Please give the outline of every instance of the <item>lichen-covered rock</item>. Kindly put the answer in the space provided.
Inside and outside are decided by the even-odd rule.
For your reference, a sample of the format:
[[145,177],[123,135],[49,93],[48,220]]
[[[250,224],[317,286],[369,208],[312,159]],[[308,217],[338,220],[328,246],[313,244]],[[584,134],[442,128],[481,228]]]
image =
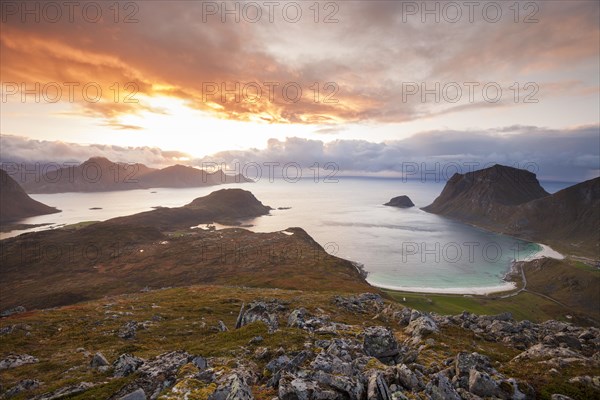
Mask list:
[[11,354],[4,359],[0,360],[0,370],[10,369],[15,368],[27,364],[31,364],[39,362],[37,358],[27,354]]
[[144,362],[141,358],[136,357],[130,354],[123,354],[113,363],[114,373],[113,373],[114,377],[124,377],[129,375],[136,371]]
[[36,389],[40,387],[43,383],[36,379],[26,379],[18,382],[15,386],[5,392],[4,397],[6,398],[10,398],[15,396],[23,392]]
[[406,333],[410,334],[414,336],[422,336],[438,332],[438,328],[436,323],[430,317],[426,316],[421,316],[411,321],[406,329],[405,328]]
[[268,304],[261,301],[250,303],[246,310],[242,308],[238,317],[238,321],[235,327],[241,327],[251,323],[259,321],[265,323],[271,333],[278,329],[278,321],[276,313],[272,312],[272,307]]
[[109,362],[101,352],[97,352],[92,358],[90,362],[90,367],[93,368],[97,368],[109,366]]
[[394,359],[399,353],[398,344],[394,335],[390,329],[380,326],[373,326],[365,329],[363,346],[365,354],[376,358],[385,363]]
[[427,385],[425,391],[428,396],[433,400],[461,400],[461,398],[456,391],[446,376],[440,373],[436,373],[438,374],[433,375],[430,382]]
[[469,378],[469,391],[472,393],[481,397],[487,397],[498,396],[500,391],[498,385],[487,373],[478,371],[471,368]]

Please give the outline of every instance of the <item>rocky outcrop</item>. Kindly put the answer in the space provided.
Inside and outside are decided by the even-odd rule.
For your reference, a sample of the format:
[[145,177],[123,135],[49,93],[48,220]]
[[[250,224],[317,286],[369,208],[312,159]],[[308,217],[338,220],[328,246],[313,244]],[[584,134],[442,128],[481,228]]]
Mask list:
[[388,202],[383,205],[388,206],[400,208],[407,208],[414,207],[414,203],[412,201],[408,196],[405,195],[399,196],[393,198]]
[[[274,330],[236,345],[216,357],[204,357],[181,351],[164,353],[146,361],[129,354],[122,354],[113,364],[113,377],[131,377],[108,399],[115,400],[202,398],[212,400],[253,399],[254,395],[275,394],[281,399],[325,400],[329,399],[362,400],[402,400],[410,398],[449,399],[474,399],[487,398],[532,400],[536,398],[535,390],[527,382],[504,375],[504,371],[516,370],[523,365],[540,364],[540,368],[556,368],[556,373],[566,367],[577,366],[593,372],[600,364],[600,331],[596,328],[581,328],[565,322],[549,321],[539,324],[526,321],[515,321],[510,313],[488,316],[481,316],[465,312],[454,316],[443,316],[388,304],[375,295],[365,294],[360,296],[335,297],[329,306],[355,310],[350,315],[364,322],[350,325],[334,321],[322,308],[310,311],[303,307],[288,311],[288,304],[278,300],[257,300],[241,306],[237,327],[258,322],[265,324],[268,331],[272,322],[287,318],[289,330],[298,329],[290,338],[300,333],[306,342],[287,349],[262,347],[273,340],[280,340],[281,333]],[[427,358],[440,356],[432,345],[439,340],[444,353],[457,342],[442,343],[445,333],[462,329],[461,338],[473,336],[479,340],[497,342],[522,351],[504,364],[479,352],[459,351],[444,359],[428,362]],[[55,399],[87,391],[93,386],[89,383],[83,382],[42,395],[38,398]],[[600,377],[590,375],[574,376],[567,382],[589,389],[589,393],[600,393]],[[91,364],[99,368],[107,367],[104,356],[97,352]],[[23,382],[22,390],[36,390],[35,383]],[[324,327],[332,327],[325,335],[316,333]],[[561,399],[558,392],[554,398]]]
[[385,363],[393,362],[399,354],[399,347],[393,333],[390,329],[379,326],[375,326],[365,329],[363,346],[365,354],[376,358]]
[[135,372],[144,362],[142,359],[126,353],[121,355],[113,364],[113,370],[114,368],[113,377],[124,377],[129,375]]
[[243,305],[238,316],[236,324],[236,329],[251,323],[259,321],[267,325],[269,332],[271,333],[277,330],[279,326],[277,316],[274,311],[281,305],[276,302],[272,303],[260,302],[252,302],[246,309]]
[[137,371],[137,377],[131,382],[117,392],[111,399],[117,399],[141,389],[150,398],[157,398],[161,391],[174,385],[177,379],[177,373],[179,369],[193,359],[194,357],[188,353],[183,351],[175,351],[173,352],[165,353],[147,361]]
[[10,354],[9,356],[1,360],[0,361],[0,370],[10,369],[19,367],[23,365],[35,363],[39,362],[38,358],[32,356],[27,354]]

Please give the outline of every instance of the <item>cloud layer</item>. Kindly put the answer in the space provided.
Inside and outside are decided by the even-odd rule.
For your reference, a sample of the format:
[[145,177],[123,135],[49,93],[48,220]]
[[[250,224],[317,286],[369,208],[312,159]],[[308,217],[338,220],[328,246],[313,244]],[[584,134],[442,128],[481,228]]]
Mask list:
[[277,164],[276,173],[281,174],[281,168],[290,162],[308,171],[316,162],[322,168],[338,169],[338,175],[406,176],[415,179],[447,179],[455,172],[466,172],[498,163],[528,169],[537,173],[540,179],[575,182],[593,178],[600,175],[600,125],[559,131],[533,127],[514,126],[495,130],[466,132],[460,131],[440,131],[424,132],[403,140],[375,143],[362,140],[336,140],[327,142],[294,137],[284,140],[270,139],[265,148],[240,151],[225,151],[201,159],[183,160],[186,154],[145,147],[131,148],[115,146],[95,145],[85,146],[60,142],[47,142],[6,135],[0,136],[2,148],[2,161],[30,162],[35,161],[82,161],[93,156],[104,156],[115,161],[144,163],[150,166],[160,166],[183,163],[200,167],[210,167],[224,163],[230,171],[255,173],[250,165],[259,165],[262,169],[263,178],[267,176],[269,165]]

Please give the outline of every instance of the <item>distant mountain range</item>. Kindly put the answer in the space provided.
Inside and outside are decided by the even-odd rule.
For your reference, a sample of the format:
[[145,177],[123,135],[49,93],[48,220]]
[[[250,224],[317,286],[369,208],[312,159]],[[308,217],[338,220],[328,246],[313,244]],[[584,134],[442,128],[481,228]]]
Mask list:
[[12,179],[6,171],[0,169],[0,222],[13,222],[17,220],[29,217],[60,212],[56,208],[48,206],[31,198],[14,179]]
[[464,174],[456,174],[449,180],[438,198],[422,210],[442,215],[494,231],[548,244],[560,250],[576,254],[592,256],[598,259],[600,247],[600,177],[567,188],[551,195],[542,188],[534,174],[529,171],[498,165],[489,168]]
[[131,164],[114,162],[102,157],[93,157],[79,165],[60,168],[37,168],[25,166],[20,170],[11,174],[22,186],[27,193],[97,192],[108,191],[159,188],[179,188],[212,186],[222,184],[246,182],[252,182],[241,174],[227,175],[221,170],[211,173],[190,166],[176,165],[160,169],[151,168],[139,163]]

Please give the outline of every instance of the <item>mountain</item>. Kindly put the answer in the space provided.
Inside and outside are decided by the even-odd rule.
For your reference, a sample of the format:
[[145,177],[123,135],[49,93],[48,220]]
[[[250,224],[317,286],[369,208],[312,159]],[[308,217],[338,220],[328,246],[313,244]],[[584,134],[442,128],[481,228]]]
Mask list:
[[422,209],[429,212],[442,215],[477,225],[502,227],[507,217],[513,212],[512,207],[549,195],[538,182],[536,175],[528,171],[496,164],[489,168],[462,174],[455,173],[446,184],[443,190],[433,203]]
[[169,230],[186,229],[196,225],[217,222],[229,225],[238,225],[240,220],[252,218],[268,214],[271,208],[262,204],[251,192],[240,189],[221,189],[206,196],[195,199],[190,203],[181,207],[173,208],[162,207],[154,210],[112,219],[109,223],[124,224],[132,224],[157,227],[162,230]]
[[493,167],[465,174],[455,174],[447,183],[442,192],[431,205],[427,206],[423,210],[502,233],[517,236],[524,239],[546,243],[568,252],[598,257],[600,216],[600,177],[570,187],[551,195],[543,189],[532,172],[495,164]]
[[42,170],[29,176],[24,176],[23,188],[29,193],[54,193],[77,192],[93,192],[140,189],[145,187],[139,182],[141,177],[154,170],[142,164],[133,164],[115,163],[103,157],[93,157],[79,165],[65,167],[49,171]]
[[600,260],[600,177],[571,186],[551,195],[525,203],[517,207],[506,223],[508,232],[522,237],[543,240],[549,243],[557,243],[558,247],[566,247],[576,252],[580,251],[594,256]]
[[252,182],[241,174],[233,175],[226,175],[221,170],[211,173],[190,166],[176,165],[160,169],[151,168],[139,163],[123,163],[113,162],[103,157],[93,157],[79,165],[69,166],[58,168],[51,168],[47,165],[40,169],[35,166],[30,169],[25,167],[16,174],[21,184],[27,193],[97,192],[155,188],[180,188],[209,186],[229,183]]
[[240,174],[234,175],[227,175],[220,170],[213,173],[209,173],[203,170],[187,166],[179,165],[174,165],[159,170],[155,170],[143,176],[140,183],[147,188],[156,188],[161,187],[178,188],[197,187],[208,186],[231,183],[242,183],[251,181]]
[[60,212],[56,208],[48,206],[31,198],[13,178],[5,171],[0,169],[0,222],[10,222],[29,217]]

